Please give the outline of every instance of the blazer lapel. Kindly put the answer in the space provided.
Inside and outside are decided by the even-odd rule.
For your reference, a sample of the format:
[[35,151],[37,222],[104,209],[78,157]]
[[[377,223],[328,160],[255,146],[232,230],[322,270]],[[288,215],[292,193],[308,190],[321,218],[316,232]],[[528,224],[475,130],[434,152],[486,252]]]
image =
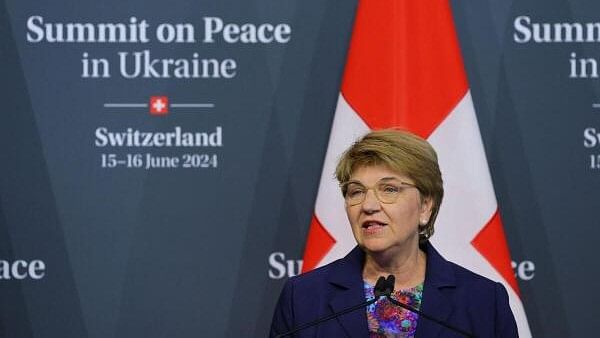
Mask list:
[[[342,315],[337,318],[338,323],[342,326],[347,336],[354,338],[363,338],[368,336],[367,320],[366,313],[366,308],[361,308],[346,314]],[[330,302],[330,306],[333,312],[338,312],[359,304],[365,301],[365,297],[356,297],[352,295],[345,296],[346,293],[352,293],[350,291],[340,293]]]
[[[453,295],[456,283],[454,271],[449,263],[427,242],[424,248],[427,254],[427,263],[421,310],[424,313],[439,320],[447,321],[451,314],[454,306]],[[436,323],[421,316],[418,321],[416,335],[417,338],[422,337],[431,338],[444,336],[443,334],[447,329]]]
[[[332,296],[329,305],[333,312],[338,312],[357,305],[366,301],[364,293],[364,286],[362,276],[362,268],[364,260],[364,254],[360,248],[356,247],[346,256],[343,262],[335,267],[330,275],[329,282],[333,288]],[[337,321],[342,327],[348,337],[357,338],[363,338],[368,336],[368,330],[366,312],[366,308],[361,308],[338,317]]]

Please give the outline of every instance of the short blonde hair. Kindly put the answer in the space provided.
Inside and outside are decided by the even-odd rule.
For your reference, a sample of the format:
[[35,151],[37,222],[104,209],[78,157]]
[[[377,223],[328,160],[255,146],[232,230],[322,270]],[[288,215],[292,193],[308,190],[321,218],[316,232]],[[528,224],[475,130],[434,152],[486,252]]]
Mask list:
[[[335,175],[340,184],[348,181],[356,169],[360,167],[382,165],[409,177],[414,183],[423,198],[432,198],[432,214],[426,225],[419,225],[419,236],[421,243],[427,240],[434,234],[434,225],[442,200],[444,191],[442,178],[438,163],[436,152],[430,144],[424,139],[407,131],[398,129],[386,129],[370,132],[357,141],[343,153],[337,165]],[[347,191],[341,191],[345,195]]]

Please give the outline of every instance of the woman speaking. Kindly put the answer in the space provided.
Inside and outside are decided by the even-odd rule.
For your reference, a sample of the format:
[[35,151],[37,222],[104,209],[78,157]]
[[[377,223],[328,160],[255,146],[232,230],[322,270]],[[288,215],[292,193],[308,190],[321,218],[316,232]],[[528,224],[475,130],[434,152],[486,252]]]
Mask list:
[[[352,145],[340,158],[335,174],[340,185],[347,215],[357,246],[345,257],[320,268],[292,278],[286,282],[276,307],[271,327],[271,337],[293,330],[301,325],[332,315],[373,298],[375,285],[379,278],[391,275],[395,277],[392,299],[382,298],[372,304],[296,332],[293,337],[462,337],[465,332],[475,337],[517,337],[517,327],[509,306],[507,292],[503,286],[444,259],[428,241],[434,233],[434,225],[443,197],[443,183],[435,151],[427,141],[406,131],[394,130],[381,130],[369,133]],[[396,301],[418,310],[413,312],[396,305]]]

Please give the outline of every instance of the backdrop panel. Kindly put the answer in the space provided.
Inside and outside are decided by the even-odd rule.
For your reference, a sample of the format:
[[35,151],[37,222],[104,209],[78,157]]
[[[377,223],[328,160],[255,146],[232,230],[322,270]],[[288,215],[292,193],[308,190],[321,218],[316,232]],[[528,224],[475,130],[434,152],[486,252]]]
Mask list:
[[[0,337],[265,337],[282,282],[299,272],[339,92],[358,1],[175,0],[167,3],[152,1],[79,1],[41,2],[5,0],[0,8],[0,93],[3,105],[0,129]],[[596,307],[600,296],[586,290],[600,274],[593,250],[600,232],[596,191],[600,185],[600,102],[597,65],[600,58],[600,4],[595,1],[571,0],[473,1],[455,0],[450,4],[512,262],[533,337],[587,337],[600,331]]]

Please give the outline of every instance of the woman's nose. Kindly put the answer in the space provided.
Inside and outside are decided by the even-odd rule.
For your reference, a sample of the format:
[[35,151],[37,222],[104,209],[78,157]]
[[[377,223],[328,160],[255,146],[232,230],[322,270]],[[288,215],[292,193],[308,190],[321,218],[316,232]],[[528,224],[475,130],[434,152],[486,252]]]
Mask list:
[[362,209],[366,212],[373,212],[379,210],[381,206],[380,202],[376,195],[375,191],[372,189],[368,189],[366,193],[365,198],[362,204]]

